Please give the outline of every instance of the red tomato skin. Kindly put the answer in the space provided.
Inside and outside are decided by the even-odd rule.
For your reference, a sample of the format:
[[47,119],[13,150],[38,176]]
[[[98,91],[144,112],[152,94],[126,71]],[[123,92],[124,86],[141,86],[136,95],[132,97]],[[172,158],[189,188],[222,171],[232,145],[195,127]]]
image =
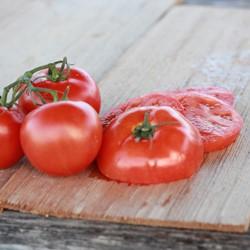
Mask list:
[[50,175],[61,176],[67,176],[76,174],[86,169],[95,158],[101,145],[102,137],[102,126],[97,113],[89,104],[83,102],[65,101],[54,103],[50,103],[42,106],[33,111],[26,116],[22,125],[20,134],[22,147],[28,159],[35,168]]
[[[68,79],[64,81],[55,82],[48,80],[39,80],[35,81],[34,86],[36,87],[47,88],[58,91],[57,92],[60,99],[68,85],[70,87],[68,95],[68,99],[74,101],[83,101],[89,104],[99,113],[101,105],[101,100],[100,93],[99,89],[94,81],[88,73],[80,68],[72,67],[69,74]],[[26,114],[38,107],[32,102],[31,93],[25,92],[19,100],[19,105],[25,114]],[[45,98],[47,102],[51,102],[53,97],[49,94],[41,93]],[[39,98],[34,94],[32,94],[33,97],[37,102],[41,107],[41,102]],[[37,76],[42,75],[46,75],[47,73],[46,71],[38,72]]]
[[20,111],[15,108],[8,109],[4,107],[0,107],[0,139],[1,143],[0,158],[0,169],[3,169],[11,167],[21,159],[23,155],[23,152],[21,146],[19,137],[21,124],[23,120],[24,116]]
[[218,99],[218,98],[208,95],[200,93],[189,93],[188,92],[184,93],[176,94],[176,97],[184,107],[184,111],[183,113],[186,118],[191,121],[192,124],[197,127],[202,137],[204,144],[204,148],[205,152],[211,152],[221,150],[227,147],[233,143],[238,137],[243,126],[243,120],[241,116],[234,110],[234,108],[225,102]]
[[158,92],[147,94],[139,97],[132,98],[108,111],[101,119],[104,127],[105,128],[111,124],[117,117],[126,111],[136,107],[155,106],[169,106],[182,113],[184,108],[182,106],[176,98],[175,98],[170,94]]
[[[203,144],[199,133],[195,127],[178,112],[169,107],[151,107],[142,107],[134,108],[120,115],[104,132],[102,145],[97,158],[98,166],[101,173],[107,177],[114,180],[134,184],[149,184],[166,183],[182,179],[188,178],[194,174],[199,168],[203,160]],[[146,111],[150,111],[150,121],[153,125],[168,121],[177,123],[177,124],[158,127],[152,139],[143,139],[139,141],[135,139],[131,132],[133,128],[142,122]]]

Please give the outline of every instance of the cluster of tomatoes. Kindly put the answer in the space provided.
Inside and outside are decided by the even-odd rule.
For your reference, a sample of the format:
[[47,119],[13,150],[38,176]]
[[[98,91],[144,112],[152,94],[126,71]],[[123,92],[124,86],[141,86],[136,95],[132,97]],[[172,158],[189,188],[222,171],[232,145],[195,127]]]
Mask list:
[[140,97],[130,99],[126,102],[112,109],[100,119],[98,114],[100,110],[101,103],[100,92],[92,78],[83,70],[74,67],[70,67],[63,61],[59,61],[62,65],[58,68],[58,62],[37,68],[17,81],[14,85],[11,103],[6,101],[6,90],[1,98],[0,115],[0,139],[2,143],[0,154],[0,168],[8,168],[20,160],[24,153],[34,168],[49,174],[59,176],[67,176],[79,173],[85,169],[96,159],[99,170],[107,177],[119,181],[138,184],[148,184],[168,182],[190,177],[198,170],[203,161],[204,153],[223,149],[233,143],[239,134],[243,124],[242,117],[233,109],[234,97],[230,91],[218,87],[192,88],[168,92],[151,93]]

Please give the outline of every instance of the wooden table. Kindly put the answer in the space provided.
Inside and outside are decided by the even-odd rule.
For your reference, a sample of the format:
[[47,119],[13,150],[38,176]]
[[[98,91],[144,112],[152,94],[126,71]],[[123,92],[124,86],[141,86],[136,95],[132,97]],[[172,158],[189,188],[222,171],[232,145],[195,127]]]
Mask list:
[[[178,81],[193,82],[197,85],[205,78],[211,82],[219,76],[221,81],[233,82],[238,76],[236,71],[234,75],[227,69],[223,69],[219,72],[214,67],[216,59],[208,57],[214,52],[218,54],[225,49],[231,49],[232,53],[227,59],[229,69],[234,63],[234,53],[239,53],[240,49],[249,49],[249,38],[247,34],[242,35],[238,27],[249,22],[250,10],[214,9],[210,7],[193,7],[177,5],[177,1],[171,0],[138,0],[132,1],[128,4],[127,0],[62,1],[40,0],[35,1],[29,0],[11,1],[3,0],[0,7],[0,18],[1,36],[0,56],[5,59],[0,61],[1,72],[0,83],[6,83],[30,67],[44,63],[67,55],[71,62],[83,67],[91,73],[100,85],[106,98],[112,96],[103,86],[104,81],[111,81],[123,72],[124,76],[116,87],[119,89],[119,84],[145,80],[140,69],[130,65],[133,55],[139,58],[139,62],[144,62],[147,57],[152,58],[152,64],[147,63],[142,67],[148,75],[148,83],[156,80],[160,82],[164,79],[155,68],[163,68],[162,76],[167,75],[167,79],[174,83]],[[141,249],[183,249],[187,250],[220,249],[234,250],[239,249],[250,249],[250,233],[239,234],[189,230],[182,230],[163,228],[87,221],[83,220],[68,220],[44,217],[10,211],[6,211],[0,215],[0,249],[6,250],[11,249],[17,250],[44,249]],[[173,36],[168,38],[173,41],[168,44],[170,50],[173,46],[173,53],[167,54],[175,64],[173,68],[171,61],[166,60],[167,69],[162,65],[156,66],[155,54],[145,54],[148,45],[146,41],[151,42],[162,38],[155,36],[163,26],[164,21],[168,26],[168,30]],[[183,58],[187,59],[196,57],[198,65],[192,65],[193,71],[187,70],[183,67]],[[129,95],[144,94],[149,86],[145,83],[145,89],[140,90],[136,93],[124,93],[123,100]],[[239,48],[237,42],[228,42],[236,35],[232,32],[236,32],[242,41]],[[112,100],[113,104],[119,102],[115,96]],[[158,85],[159,89],[164,89],[164,85]],[[156,49],[157,54],[161,55],[161,51]],[[249,75],[246,74],[242,77],[248,79]],[[175,65],[180,65],[178,71]],[[129,77],[130,71],[134,73]]]
[[0,225],[1,229],[0,234],[0,250],[29,250],[33,249],[38,250],[51,249],[56,250],[60,249],[65,250],[78,250],[82,249],[99,250],[125,250],[130,249],[149,250],[153,249],[162,250],[168,250],[172,249],[181,250],[219,250],[223,249],[228,250],[246,250],[250,249],[250,233],[242,234],[223,233],[203,231],[183,230],[172,229],[156,227],[149,227],[120,224],[93,222],[74,220],[66,220],[40,217],[26,214],[22,214],[11,212],[5,212],[0,218]]

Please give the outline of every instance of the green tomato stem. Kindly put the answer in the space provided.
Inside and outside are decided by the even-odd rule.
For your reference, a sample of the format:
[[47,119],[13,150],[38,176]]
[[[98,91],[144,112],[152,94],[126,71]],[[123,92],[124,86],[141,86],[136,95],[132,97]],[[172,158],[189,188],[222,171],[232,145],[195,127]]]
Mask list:
[[44,92],[45,93],[49,93],[53,98],[53,102],[57,102],[58,101],[58,97],[57,92],[51,89],[46,88],[34,87],[31,82],[28,86],[28,88],[31,92],[35,92],[36,94],[36,92],[40,93]]
[[149,120],[149,111],[146,111],[144,114],[144,118],[143,123],[140,124],[135,127],[132,131],[132,133],[136,140],[140,141],[142,139],[149,139],[153,138],[155,132],[157,128],[164,126],[177,125],[178,125],[178,122],[174,121],[170,121],[162,122],[161,123],[152,125]]
[[140,141],[142,139],[149,139],[153,137],[155,130],[155,126],[150,124],[149,117],[149,112],[145,112],[144,116],[144,120],[142,124],[137,125],[133,130],[132,133],[135,138],[136,139]]
[[[13,106],[27,89],[31,92],[39,93],[44,92],[50,93],[52,97],[54,102],[59,100],[58,99],[57,92],[53,90],[45,88],[38,88],[33,86],[32,84],[32,80],[31,80],[34,74],[42,70],[47,69],[52,72],[52,80],[55,81],[59,81],[67,79],[69,70],[69,65],[67,62],[67,58],[65,57],[64,56],[63,60],[59,60],[52,63],[51,63],[36,67],[35,68],[25,72],[22,76],[12,83],[4,87],[2,95],[0,98],[0,106],[3,106],[9,108]],[[56,69],[58,64],[62,64],[60,70]],[[67,70],[66,75],[64,71],[66,65],[67,66]],[[10,93],[11,90],[12,92],[11,98],[8,98]],[[43,100],[41,99],[44,104],[44,98]],[[9,101],[8,103],[8,99],[12,99]],[[40,93],[38,95],[41,97]]]

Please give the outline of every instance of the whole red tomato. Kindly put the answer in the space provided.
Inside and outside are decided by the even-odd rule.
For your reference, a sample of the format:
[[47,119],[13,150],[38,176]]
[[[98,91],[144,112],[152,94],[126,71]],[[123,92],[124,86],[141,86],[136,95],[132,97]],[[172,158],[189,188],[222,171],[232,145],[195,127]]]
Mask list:
[[[54,81],[46,79],[45,77],[48,76],[48,70],[39,72],[33,76],[34,84],[33,82],[34,87],[51,89],[57,91],[59,99],[62,97],[68,87],[69,88],[68,99],[75,101],[83,101],[89,104],[98,112],[100,111],[101,99],[99,90],[96,84],[89,74],[83,70],[75,67],[71,67],[66,80]],[[19,104],[24,113],[28,113],[43,104],[37,94],[33,92],[26,91],[19,100]],[[51,102],[53,99],[51,95],[47,93],[40,92],[41,96],[47,101],[45,102]],[[37,105],[33,102],[36,101]]]
[[164,183],[190,177],[195,173],[200,166],[203,160],[203,145],[201,137],[197,129],[178,112],[169,107],[137,107],[125,112],[119,116],[104,130],[103,141],[97,160],[99,169],[106,177],[119,181],[137,184],[145,184]]
[[83,102],[65,101],[54,103],[50,103],[42,106],[33,111],[26,116],[22,125],[20,136],[23,149],[28,159],[34,167],[41,171],[52,175],[67,176],[75,174],[87,168],[89,165],[95,158],[101,145],[102,135],[102,126],[97,113],[89,104]]
[[18,162],[23,155],[23,152],[20,143],[19,135],[20,131],[21,124],[23,120],[24,115],[15,108],[8,109],[4,107],[0,107],[0,139],[1,143],[0,158],[0,169],[2,169],[10,167],[17,162]]

